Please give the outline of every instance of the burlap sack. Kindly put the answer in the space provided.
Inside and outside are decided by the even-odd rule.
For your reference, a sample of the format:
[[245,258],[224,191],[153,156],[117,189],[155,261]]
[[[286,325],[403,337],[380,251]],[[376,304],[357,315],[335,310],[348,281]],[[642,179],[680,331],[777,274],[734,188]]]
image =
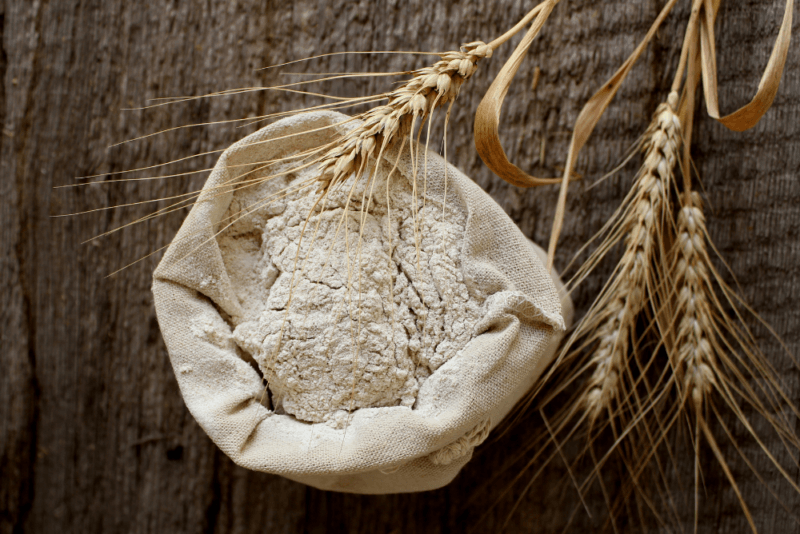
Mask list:
[[[355,409],[344,428],[302,422],[291,415],[275,413],[263,405],[264,383],[245,353],[231,341],[232,324],[244,313],[242,300],[234,293],[215,235],[234,195],[224,187],[255,168],[254,162],[272,160],[328,142],[335,131],[354,127],[356,123],[340,124],[346,117],[338,113],[322,112],[287,118],[247,137],[225,151],[207,181],[200,201],[194,206],[154,274],[153,292],[159,323],[184,400],[193,416],[216,444],[239,466],[277,474],[321,489],[376,494],[432,490],[448,484],[471,457],[473,450],[531,387],[551,360],[565,326],[557,290],[534,249],[500,207],[478,186],[452,166],[448,166],[447,200],[449,208],[461,210],[467,221],[460,250],[462,275],[489,295],[482,307],[483,318],[475,327],[475,336],[458,354],[433,372],[420,388],[414,405]],[[432,202],[441,201],[446,161],[431,152],[428,156],[428,194]],[[212,319],[214,331],[225,334],[208,337],[192,326],[200,316]],[[401,176],[410,181],[410,160],[404,155],[397,168]],[[389,151],[383,156],[394,164],[397,152]],[[298,132],[309,132],[299,137],[285,137]]]

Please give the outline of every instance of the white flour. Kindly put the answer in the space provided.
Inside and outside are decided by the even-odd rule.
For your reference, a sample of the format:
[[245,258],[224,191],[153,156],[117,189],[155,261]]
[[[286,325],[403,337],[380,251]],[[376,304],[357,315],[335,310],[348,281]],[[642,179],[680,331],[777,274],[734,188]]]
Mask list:
[[[422,192],[417,193],[418,210],[416,239],[412,189],[409,179],[396,170],[390,181],[388,210],[386,178],[392,168],[385,161],[373,185],[362,179],[352,193],[344,223],[343,218],[352,179],[332,194],[308,221],[302,240],[303,226],[317,195],[315,187],[264,206],[263,199],[291,184],[297,185],[316,176],[314,168],[238,191],[220,226],[225,226],[241,212],[259,208],[223,232],[218,241],[235,292],[245,312],[244,316],[231,318],[234,343],[254,358],[267,380],[275,410],[294,415],[298,420],[343,426],[350,411],[363,407],[414,406],[418,390],[425,378],[460,351],[474,335],[484,297],[469,291],[462,278],[459,255],[466,221],[462,214],[449,210],[443,218],[441,204],[428,199],[423,210]],[[373,198],[364,214],[361,201],[371,193]],[[293,280],[299,242],[301,251]],[[417,268],[417,238],[419,242],[419,272]],[[286,309],[292,285],[291,305]]]

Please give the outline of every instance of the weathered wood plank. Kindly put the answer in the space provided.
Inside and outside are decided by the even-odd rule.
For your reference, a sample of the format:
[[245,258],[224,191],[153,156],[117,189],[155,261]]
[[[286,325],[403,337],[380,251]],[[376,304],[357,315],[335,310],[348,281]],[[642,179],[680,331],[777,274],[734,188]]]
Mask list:
[[[524,426],[483,448],[452,485],[427,494],[369,497],[320,492],[286,480],[237,468],[215,448],[183,406],[156,324],[149,289],[155,256],[109,279],[106,274],[168,243],[183,214],[142,224],[88,245],[80,242],[151,212],[151,204],[59,220],[50,216],[180,194],[200,186],[205,175],[55,190],[78,176],[124,177],[118,172],[224,147],[252,130],[224,126],[181,130],[144,142],[106,149],[112,143],[179,125],[261,115],[319,101],[261,92],[143,111],[119,112],[154,97],[198,94],[226,88],[283,83],[287,78],[256,67],[339,50],[444,50],[473,39],[490,39],[514,23],[531,5],[515,0],[367,2],[250,0],[130,3],[119,0],[8,0],[2,5],[2,97],[0,248],[0,367],[0,532],[441,532],[500,529],[519,498],[508,532],[561,532],[579,503],[562,466],[556,462],[524,496],[518,486],[501,496],[516,472],[499,469],[527,435]],[[800,345],[800,134],[800,52],[793,46],[776,104],[757,128],[742,135],[728,132],[698,112],[694,156],[708,194],[710,233],[738,279],[743,295],[798,355]],[[509,92],[503,112],[503,144],[512,161],[539,174],[557,174],[565,155],[570,129],[585,99],[624,61],[664,1],[578,0],[560,4]],[[580,159],[577,171],[589,179],[574,186],[557,263],[560,268],[608,217],[627,188],[637,163],[591,190],[589,183],[615,166],[635,142],[666,92],[679,50],[688,3],[682,1],[607,113]],[[777,29],[783,3],[771,0],[724,3],[718,28],[722,111],[741,105],[753,94]],[[498,181],[480,163],[470,138],[472,114],[510,47],[489,62],[462,93],[448,137],[450,160],[488,190],[530,237],[543,244],[548,238],[556,189],[519,190]],[[707,454],[702,532],[743,532],[748,529],[728,485]],[[765,532],[799,532],[799,528],[728,447],[735,469],[758,526]],[[295,66],[301,72],[409,69],[427,63],[426,57],[336,56]],[[760,344],[783,377],[792,399],[800,399],[799,375],[766,329],[752,322]],[[364,94],[387,88],[380,79],[326,83],[322,89],[338,94]],[[611,267],[606,265],[575,295],[579,311],[584,311]],[[749,441],[745,446],[771,486],[781,479]],[[209,168],[212,155],[169,168],[177,172]],[[799,509],[800,499],[785,485],[775,486],[791,511]],[[599,524],[578,510],[571,527],[586,530]],[[589,496],[591,509],[603,512],[603,495],[596,491]],[[542,71],[536,90],[530,88],[536,66]],[[678,500],[692,507],[689,489]]]

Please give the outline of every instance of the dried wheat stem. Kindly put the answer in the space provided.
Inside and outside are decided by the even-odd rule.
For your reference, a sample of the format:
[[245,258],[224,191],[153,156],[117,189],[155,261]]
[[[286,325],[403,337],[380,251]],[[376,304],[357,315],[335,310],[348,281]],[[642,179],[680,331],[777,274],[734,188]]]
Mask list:
[[491,57],[492,49],[483,42],[477,41],[462,45],[461,50],[443,53],[440,60],[433,65],[416,71],[413,77],[400,87],[389,93],[389,102],[365,113],[362,124],[345,135],[337,146],[324,155],[320,164],[321,174],[320,180],[326,190],[342,181],[355,169],[359,168],[362,161],[367,160],[379,149],[386,149],[397,139],[407,136],[418,118],[421,122],[438,107],[454,101],[462,84],[474,74],[479,60]]
[[678,260],[675,265],[675,277],[677,285],[677,316],[681,317],[677,327],[675,361],[672,362],[678,377],[682,379],[683,395],[687,401],[691,399],[693,407],[699,413],[705,395],[711,391],[715,382],[713,355],[714,330],[712,314],[712,305],[708,298],[708,294],[711,290],[709,271],[704,262],[707,256],[705,238],[705,223],[700,196],[695,192],[691,192],[688,201],[681,209],[678,215],[678,235],[677,248]]
[[648,290],[652,276],[652,266],[658,250],[664,216],[668,206],[668,196],[674,176],[673,171],[678,155],[680,140],[680,123],[673,107],[678,95],[672,93],[670,97],[670,102],[659,106],[646,136],[643,148],[646,155],[644,163],[635,181],[636,192],[623,225],[628,234],[625,241],[625,252],[620,262],[615,282],[609,288],[610,301],[602,315],[594,336],[601,341],[589,364],[595,369],[589,381],[585,399],[586,407],[592,419],[596,418],[603,410],[609,408],[613,399],[619,396],[621,379],[627,363],[629,343],[633,335],[637,316],[651,296]]

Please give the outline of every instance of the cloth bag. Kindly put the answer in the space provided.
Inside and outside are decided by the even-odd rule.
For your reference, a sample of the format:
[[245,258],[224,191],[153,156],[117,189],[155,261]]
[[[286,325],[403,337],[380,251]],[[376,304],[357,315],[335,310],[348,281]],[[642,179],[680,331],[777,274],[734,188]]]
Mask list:
[[[209,177],[200,196],[154,273],[153,292],[158,319],[180,389],[189,411],[217,446],[241,467],[280,475],[320,489],[365,494],[382,494],[431,490],[447,485],[470,459],[474,450],[532,386],[553,357],[572,312],[568,296],[564,298],[564,316],[556,285],[541,263],[541,249],[530,243],[505,213],[479,186],[431,151],[427,156],[429,196],[441,198],[446,170],[448,206],[461,211],[467,217],[460,253],[462,274],[487,295],[472,341],[423,381],[414,405],[356,409],[343,429],[320,423],[311,424],[264,407],[264,381],[242,350],[231,341],[232,322],[243,314],[243,301],[235,294],[216,236],[234,194],[225,186],[250,175],[258,162],[273,160],[324,144],[359,123],[335,112],[314,112],[283,119],[239,141],[224,152]],[[213,331],[224,333],[213,338],[198,334],[195,325],[199,316],[213,323]],[[402,156],[396,169],[408,180],[411,162]],[[394,165],[398,153],[389,149],[383,157]]]

